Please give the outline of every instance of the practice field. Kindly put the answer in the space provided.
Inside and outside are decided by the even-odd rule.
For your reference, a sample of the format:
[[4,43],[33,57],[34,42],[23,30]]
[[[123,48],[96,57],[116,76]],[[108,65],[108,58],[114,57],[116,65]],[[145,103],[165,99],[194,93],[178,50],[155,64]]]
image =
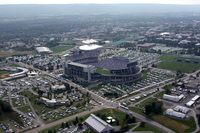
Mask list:
[[188,58],[181,57],[175,56],[165,55],[160,57],[161,62],[157,64],[157,66],[158,68],[170,70],[175,71],[180,71],[184,73],[191,73],[199,69],[200,69],[200,59]]
[[10,73],[6,72],[8,71],[0,70],[0,77],[2,75],[6,75]]
[[51,50],[54,51],[52,52],[57,54],[63,52],[69,49],[74,47],[74,45],[59,45],[57,46],[51,48]]
[[28,55],[32,54],[32,51],[27,51],[13,52],[2,52],[1,50],[0,54],[0,58],[4,58],[17,55]]
[[0,70],[0,79],[3,79],[9,77],[9,72],[8,71]]

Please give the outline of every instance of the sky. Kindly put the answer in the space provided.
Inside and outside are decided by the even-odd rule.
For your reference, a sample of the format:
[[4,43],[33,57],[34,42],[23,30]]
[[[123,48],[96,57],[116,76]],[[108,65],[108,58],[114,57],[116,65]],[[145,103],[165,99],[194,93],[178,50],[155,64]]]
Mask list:
[[200,4],[200,0],[0,0],[0,4],[77,4],[81,3],[85,4],[90,3],[90,4],[94,3],[101,4],[123,3],[148,3],[165,4]]

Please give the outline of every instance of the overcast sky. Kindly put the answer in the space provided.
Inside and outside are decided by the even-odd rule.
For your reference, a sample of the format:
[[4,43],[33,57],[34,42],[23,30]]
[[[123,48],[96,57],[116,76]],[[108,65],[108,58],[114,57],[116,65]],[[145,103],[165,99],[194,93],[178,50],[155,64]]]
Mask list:
[[150,3],[167,4],[200,4],[200,0],[0,0],[0,4],[66,4],[83,3],[98,3],[102,4],[107,3]]

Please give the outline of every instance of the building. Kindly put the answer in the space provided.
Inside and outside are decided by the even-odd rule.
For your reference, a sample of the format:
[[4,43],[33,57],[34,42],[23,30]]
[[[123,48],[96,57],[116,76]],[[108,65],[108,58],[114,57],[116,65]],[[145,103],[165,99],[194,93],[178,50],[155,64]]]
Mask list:
[[193,97],[190,101],[186,103],[186,106],[191,107],[195,104],[195,103],[200,97],[199,95],[197,95]]
[[54,92],[58,91],[62,91],[66,90],[66,88],[64,84],[60,84],[62,85],[52,85],[51,87],[51,91]]
[[59,99],[61,100],[53,99],[48,99],[44,97],[41,97],[41,102],[45,104],[46,106],[51,107],[63,105],[69,105],[70,103],[71,102],[67,99]]
[[172,116],[178,118],[184,119],[186,116],[186,114],[179,112],[175,111],[172,109],[167,109],[165,113],[166,113],[166,115]]
[[99,57],[99,55],[103,49],[101,46],[95,45],[91,44],[93,45],[81,46],[80,45],[79,50],[73,52],[68,56],[66,57],[65,68],[65,75],[70,78],[76,81],[84,83],[92,83],[100,81],[100,82],[107,83],[116,84],[131,83],[137,79],[141,76],[141,71],[140,67],[138,67],[137,61],[130,62],[127,58],[122,57],[118,57],[108,58],[100,60],[98,57]]
[[148,51],[152,48],[156,46],[156,44],[150,43],[144,43],[146,44],[141,44],[137,46],[140,51]]
[[186,114],[189,112],[189,108],[183,106],[177,105],[179,106],[174,107],[174,111],[180,112]]
[[97,133],[112,133],[110,132],[114,131],[114,129],[111,125],[107,123],[103,120],[93,114],[92,114],[85,120],[85,124],[92,130]]
[[186,103],[186,106],[191,107],[193,106],[195,102],[194,101],[190,101]]
[[184,95],[182,94],[179,96],[177,96],[165,94],[163,95],[163,99],[171,101],[178,102],[182,99],[183,99]]
[[44,55],[47,54],[51,54],[53,52],[47,47],[36,47],[36,51],[40,54]]

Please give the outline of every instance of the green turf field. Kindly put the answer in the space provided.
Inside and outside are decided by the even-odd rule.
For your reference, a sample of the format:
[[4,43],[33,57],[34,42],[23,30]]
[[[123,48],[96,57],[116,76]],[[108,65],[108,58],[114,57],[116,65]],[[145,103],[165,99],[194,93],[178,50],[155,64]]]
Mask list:
[[159,68],[175,71],[180,71],[184,73],[191,73],[199,69],[200,69],[200,59],[189,58],[185,58],[176,56],[165,55],[160,57],[161,62],[158,64],[157,65],[158,69]]

